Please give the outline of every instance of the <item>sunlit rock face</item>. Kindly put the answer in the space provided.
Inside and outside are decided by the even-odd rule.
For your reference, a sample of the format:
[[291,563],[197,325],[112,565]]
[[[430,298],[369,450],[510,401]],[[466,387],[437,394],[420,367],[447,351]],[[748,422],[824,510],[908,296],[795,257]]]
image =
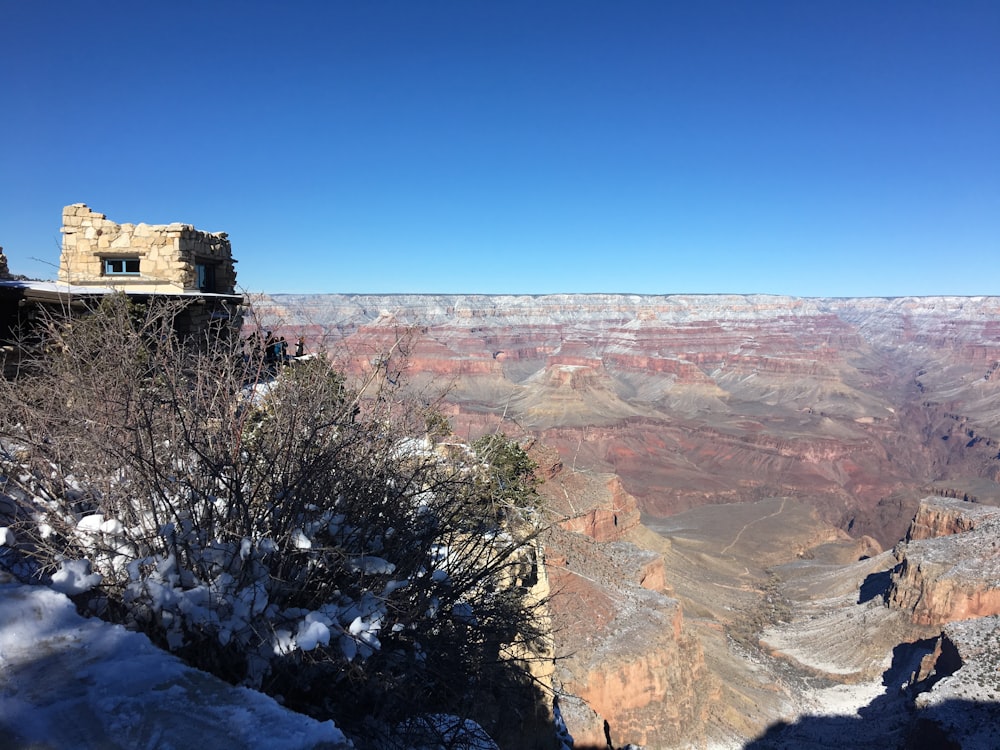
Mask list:
[[892,606],[910,612],[916,624],[934,625],[1000,614],[1000,509],[948,498],[929,498],[921,501],[906,542],[896,548],[897,566],[893,573],[888,599]]
[[605,486],[607,491],[606,497],[602,497],[599,505],[594,507],[583,506],[576,509],[564,508],[568,517],[560,523],[564,529],[585,535],[600,542],[615,541],[625,538],[629,532],[637,528],[640,523],[640,513],[634,497],[625,492],[618,477],[611,477],[606,480]]
[[557,529],[547,539],[547,565],[554,596],[551,605],[554,631],[558,644],[557,677],[565,694],[560,707],[579,747],[605,747],[604,722],[613,730],[614,739],[656,747],[669,747],[681,737],[694,741],[704,729],[706,717],[714,695],[717,699],[721,688],[707,670],[699,639],[686,625],[681,603],[664,592],[662,557],[627,542],[599,543],[587,536]]
[[909,542],[930,539],[968,532],[987,524],[993,524],[1000,516],[1000,511],[993,507],[983,507],[969,502],[946,498],[929,497],[921,501],[908,530],[905,541]]

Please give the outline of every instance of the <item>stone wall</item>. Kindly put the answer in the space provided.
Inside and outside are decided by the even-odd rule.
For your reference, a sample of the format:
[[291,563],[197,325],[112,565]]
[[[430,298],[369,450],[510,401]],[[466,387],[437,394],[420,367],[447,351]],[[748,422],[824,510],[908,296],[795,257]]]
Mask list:
[[[214,269],[215,281],[213,292],[235,294],[236,278],[235,264],[227,234],[201,232],[190,225],[175,223],[165,225],[133,224],[117,224],[81,203],[65,207],[63,211],[63,244],[59,275],[61,281],[77,285],[113,285],[129,292],[170,293],[199,291],[196,265],[204,264]],[[139,273],[135,275],[105,275],[105,260],[127,258],[139,260]]]

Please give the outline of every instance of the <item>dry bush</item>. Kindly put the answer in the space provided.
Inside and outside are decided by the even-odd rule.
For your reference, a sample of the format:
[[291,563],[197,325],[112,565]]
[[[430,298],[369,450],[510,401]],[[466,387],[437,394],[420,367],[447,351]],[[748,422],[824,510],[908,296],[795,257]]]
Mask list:
[[[535,601],[525,596],[535,553],[531,497],[518,498],[500,470],[471,449],[442,457],[425,437],[427,414],[377,374],[351,388],[323,356],[277,368],[224,324],[193,338],[176,335],[177,302],[137,306],[116,295],[83,316],[50,318],[40,352],[23,377],[0,383],[6,409],[1,423],[7,522],[18,543],[4,548],[0,564],[62,588],[85,610],[140,630],[196,666],[283,697],[287,704],[369,738],[416,716],[442,712],[478,718],[488,730],[503,720],[496,706],[526,711],[538,697],[522,665],[506,655],[539,639]],[[500,438],[490,442],[491,456],[513,457],[520,484],[534,492],[517,451]],[[495,513],[498,505],[519,508],[516,514]]]

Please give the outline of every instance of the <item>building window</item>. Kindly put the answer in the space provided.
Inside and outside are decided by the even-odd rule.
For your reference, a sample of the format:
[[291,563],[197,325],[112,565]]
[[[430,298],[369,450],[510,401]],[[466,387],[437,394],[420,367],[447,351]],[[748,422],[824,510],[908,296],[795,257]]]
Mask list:
[[197,286],[200,291],[210,293],[216,291],[215,266],[210,264],[202,263],[196,263]]
[[140,271],[140,262],[139,258],[106,258],[104,262],[104,271],[105,275],[139,275]]

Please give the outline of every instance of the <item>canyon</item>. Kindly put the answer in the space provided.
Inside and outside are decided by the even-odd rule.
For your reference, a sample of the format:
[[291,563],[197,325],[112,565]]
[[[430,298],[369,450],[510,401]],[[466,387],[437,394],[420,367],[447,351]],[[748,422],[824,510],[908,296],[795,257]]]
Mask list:
[[1000,680],[994,664],[1000,611],[1000,560],[996,548],[1000,491],[1000,297],[813,299],[760,295],[657,296],[611,295],[482,296],[468,295],[270,295],[255,299],[247,322],[326,352],[347,373],[398,382],[446,418],[462,441],[499,429],[521,440],[538,463],[550,526],[545,543],[561,710],[579,747],[606,747],[606,726],[616,744],[635,743],[651,748],[878,747],[996,747],[987,727],[996,725]]

